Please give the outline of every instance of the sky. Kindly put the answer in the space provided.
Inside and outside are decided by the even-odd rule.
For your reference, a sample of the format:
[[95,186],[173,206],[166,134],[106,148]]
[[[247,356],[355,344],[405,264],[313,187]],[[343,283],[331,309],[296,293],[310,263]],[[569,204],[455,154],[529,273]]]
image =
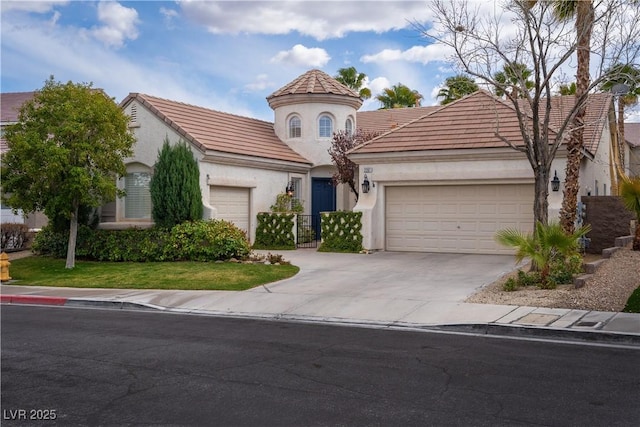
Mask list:
[[91,83],[119,102],[133,91],[272,122],[273,114],[265,98],[309,69],[319,69],[334,77],[340,68],[353,67],[367,75],[366,85],[374,96],[365,102],[361,110],[374,110],[381,106],[375,98],[383,89],[401,83],[424,95],[422,106],[438,104],[436,96],[446,78],[457,73],[447,61],[447,50],[424,37],[419,29],[429,27],[432,14],[426,1],[331,1],[189,1],[9,1],[1,0],[1,92],[37,91],[52,74],[56,80]]

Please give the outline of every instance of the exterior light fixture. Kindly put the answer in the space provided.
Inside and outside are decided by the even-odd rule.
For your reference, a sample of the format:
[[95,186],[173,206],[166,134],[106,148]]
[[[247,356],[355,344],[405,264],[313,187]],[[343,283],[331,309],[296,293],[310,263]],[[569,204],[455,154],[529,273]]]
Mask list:
[[294,186],[292,181],[289,181],[286,187],[286,194],[289,196],[293,196],[294,194]]
[[364,179],[362,183],[362,192],[364,193],[368,193],[370,189],[370,182],[368,179],[367,175],[365,173],[364,178]]
[[560,181],[557,175],[557,171],[558,170],[554,171],[554,177],[551,181],[551,183],[552,191],[557,192],[559,191],[560,185]]

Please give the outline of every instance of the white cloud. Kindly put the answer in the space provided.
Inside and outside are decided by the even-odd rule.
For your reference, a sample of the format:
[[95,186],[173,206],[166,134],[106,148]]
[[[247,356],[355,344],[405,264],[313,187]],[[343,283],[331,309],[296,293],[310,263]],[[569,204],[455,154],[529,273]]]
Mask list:
[[173,29],[174,27],[173,23],[174,19],[178,17],[179,15],[177,11],[173,9],[168,9],[164,7],[160,7],[159,12],[163,15],[165,24],[168,28]]
[[119,48],[123,46],[126,39],[135,40],[138,36],[138,31],[136,26],[139,22],[137,10],[131,8],[127,8],[116,2],[108,1],[101,1],[98,5],[98,18],[104,25],[97,27],[93,27],[90,32],[95,38],[101,41],[106,45],[112,47]]
[[272,58],[271,57],[271,62],[279,62],[286,63],[298,66],[309,67],[316,67],[320,68],[327,64],[331,58],[325,50],[321,48],[308,48],[300,44],[296,44],[292,49],[285,51],[281,51]]
[[257,92],[262,91],[269,88],[275,87],[275,82],[270,81],[267,74],[261,74],[256,77],[255,81],[244,86],[245,90],[249,92]]
[[45,13],[50,11],[56,6],[69,4],[69,0],[34,1],[3,1],[0,2],[0,8],[3,13],[10,11],[20,11],[38,13]]
[[359,59],[365,63],[381,63],[393,61],[404,61],[424,64],[425,65],[431,62],[440,61],[446,61],[452,52],[448,47],[438,44],[431,44],[424,46],[414,46],[404,51],[397,49],[385,49],[377,53],[368,55],[364,55]]
[[239,1],[208,2],[195,0],[184,0],[179,3],[186,18],[206,27],[211,32],[217,34],[286,34],[294,32],[320,40],[339,38],[350,32],[365,32],[369,31],[378,33],[410,27],[414,21],[426,21],[432,14],[424,1],[321,1],[252,1],[249,8],[247,2]]

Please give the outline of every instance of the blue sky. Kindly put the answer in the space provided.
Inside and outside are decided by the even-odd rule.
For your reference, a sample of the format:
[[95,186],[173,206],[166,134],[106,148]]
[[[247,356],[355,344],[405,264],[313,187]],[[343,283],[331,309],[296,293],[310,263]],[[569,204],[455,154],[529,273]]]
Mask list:
[[[72,1],[66,0],[32,1],[0,1],[1,28],[1,72],[0,91],[6,92],[39,90],[51,74],[59,81],[92,82],[95,87],[102,88],[119,102],[130,92],[139,92],[236,114],[271,121],[274,115],[264,98],[310,69],[317,68],[335,76],[338,69],[352,66],[368,75],[367,85],[375,96],[364,103],[362,110],[378,109],[381,104],[373,98],[385,88],[401,82],[424,95],[422,105],[437,105],[436,95],[446,78],[457,73],[447,61],[447,49],[424,38],[415,25],[430,28],[432,15],[427,1],[326,0],[320,1],[213,1],[209,0],[155,1]],[[479,0],[474,4],[490,12],[502,9],[499,2]],[[640,121],[638,108],[628,116],[633,121]],[[568,64],[565,72],[570,79],[576,71]],[[503,21],[507,28],[512,24],[508,19]]]
[[[352,66],[368,75],[367,84],[375,95],[394,84],[402,83],[424,95],[423,105],[435,104],[437,89],[453,71],[444,60],[444,51],[423,38],[413,23],[427,24],[431,13],[425,1],[252,1],[28,1],[12,2],[2,0],[1,92],[31,91],[40,88],[51,74],[59,81],[92,82],[120,102],[129,92],[139,92],[246,116],[272,121],[273,114],[264,98],[309,69],[316,68],[335,76],[339,68]],[[365,103],[363,110],[378,109],[379,103],[372,99]]]

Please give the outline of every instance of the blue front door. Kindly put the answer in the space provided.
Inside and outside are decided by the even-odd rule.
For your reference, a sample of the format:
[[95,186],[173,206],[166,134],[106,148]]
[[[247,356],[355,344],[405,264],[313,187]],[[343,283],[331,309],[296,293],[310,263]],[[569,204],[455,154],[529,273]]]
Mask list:
[[336,189],[331,178],[312,178],[312,202],[311,206],[312,214],[317,216],[319,219],[316,223],[316,238],[319,240],[321,236],[320,231],[321,230],[320,225],[321,221],[318,213],[323,212],[336,211]]

